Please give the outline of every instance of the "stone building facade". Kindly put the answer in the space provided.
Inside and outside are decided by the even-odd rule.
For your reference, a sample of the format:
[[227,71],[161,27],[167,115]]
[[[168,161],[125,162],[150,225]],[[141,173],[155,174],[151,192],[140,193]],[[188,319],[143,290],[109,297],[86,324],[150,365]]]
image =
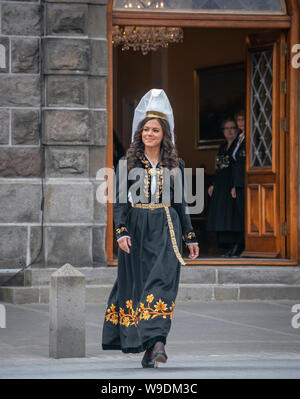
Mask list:
[[105,245],[106,209],[96,201],[95,192],[97,188],[96,171],[105,165],[105,156],[107,137],[106,88],[107,73],[106,0],[18,0],[8,1],[0,0],[0,7],[0,241],[0,269],[16,269],[34,262],[33,267],[58,267],[67,262],[75,266],[100,266],[106,263]]

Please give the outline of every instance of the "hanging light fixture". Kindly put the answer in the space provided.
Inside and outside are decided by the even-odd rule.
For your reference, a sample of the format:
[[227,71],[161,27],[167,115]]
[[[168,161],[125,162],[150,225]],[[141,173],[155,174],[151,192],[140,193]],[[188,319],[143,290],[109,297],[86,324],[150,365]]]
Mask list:
[[118,7],[123,7],[127,10],[134,9],[143,9],[141,8],[150,9],[164,9],[165,7],[165,3],[169,0],[159,0],[161,1],[155,0],[118,0]]
[[146,55],[150,51],[156,51],[159,47],[167,48],[170,43],[183,43],[183,29],[178,27],[161,27],[127,26],[114,25],[112,35],[113,39],[112,43],[116,46],[121,45],[123,52],[132,48],[135,51],[142,51],[142,54]]
[[[124,26],[114,25],[112,35],[114,46],[121,46],[123,51],[131,49],[135,51],[141,51],[145,56],[150,51],[156,51],[159,47],[167,48],[170,43],[183,43],[183,29],[179,27],[129,26]],[[168,8],[168,0],[117,0],[115,3],[118,9],[122,8],[127,11],[148,10],[163,11],[166,7]]]

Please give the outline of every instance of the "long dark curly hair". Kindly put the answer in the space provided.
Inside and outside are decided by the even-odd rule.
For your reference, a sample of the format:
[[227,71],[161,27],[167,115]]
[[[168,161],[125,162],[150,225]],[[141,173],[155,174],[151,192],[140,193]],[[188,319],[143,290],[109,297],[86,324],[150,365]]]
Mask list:
[[126,153],[127,164],[129,170],[133,168],[136,162],[144,156],[145,146],[142,140],[142,135],[145,124],[149,121],[153,119],[157,119],[162,127],[163,133],[163,138],[161,144],[159,161],[161,161],[162,165],[170,170],[179,166],[179,163],[177,151],[173,143],[169,124],[167,120],[159,118],[153,117],[145,117],[139,124],[134,136],[134,139]]

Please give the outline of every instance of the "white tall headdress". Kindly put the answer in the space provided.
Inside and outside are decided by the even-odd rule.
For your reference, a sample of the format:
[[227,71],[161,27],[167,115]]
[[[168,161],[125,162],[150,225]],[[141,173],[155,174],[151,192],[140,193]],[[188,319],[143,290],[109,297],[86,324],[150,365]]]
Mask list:
[[174,119],[172,107],[166,94],[163,89],[152,89],[146,93],[140,101],[138,105],[135,110],[132,129],[132,141],[134,140],[134,136],[139,124],[144,118],[149,117],[155,117],[165,119],[169,122],[172,139],[173,144],[175,144],[174,135]]

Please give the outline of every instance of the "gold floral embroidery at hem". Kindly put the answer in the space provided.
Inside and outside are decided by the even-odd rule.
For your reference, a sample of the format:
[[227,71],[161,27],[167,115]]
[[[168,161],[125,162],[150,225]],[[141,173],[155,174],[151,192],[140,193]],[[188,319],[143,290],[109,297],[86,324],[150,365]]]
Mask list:
[[191,239],[196,237],[195,233],[194,232],[190,232],[184,237],[187,239]]
[[115,325],[120,324],[126,327],[133,326],[137,326],[140,320],[146,320],[153,319],[161,315],[165,320],[169,316],[172,320],[172,315],[174,310],[175,304],[173,300],[168,312],[168,306],[160,298],[156,303],[152,309],[151,304],[154,300],[154,296],[155,295],[151,294],[146,297],[147,305],[141,302],[139,306],[134,311],[131,299],[126,301],[126,306],[128,310],[126,314],[121,306],[117,312],[116,306],[112,304],[109,309],[107,306],[106,311],[105,320],[106,322],[110,321]]
[[117,234],[119,234],[124,231],[128,232],[127,228],[125,227],[120,227],[122,228],[117,228],[116,231]]

